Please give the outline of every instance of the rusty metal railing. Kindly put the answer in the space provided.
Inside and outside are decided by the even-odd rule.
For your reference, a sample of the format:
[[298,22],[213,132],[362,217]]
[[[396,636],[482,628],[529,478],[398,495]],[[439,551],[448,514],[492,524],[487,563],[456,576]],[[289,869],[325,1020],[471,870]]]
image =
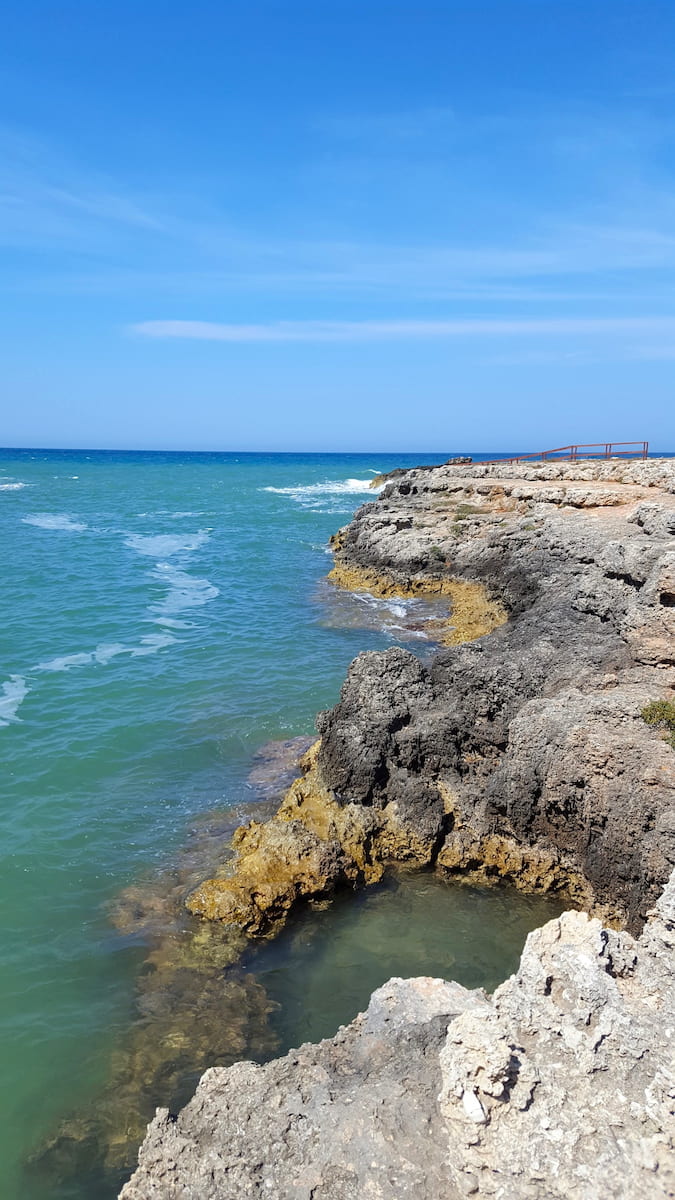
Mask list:
[[644,460],[648,458],[648,441],[640,442],[617,442],[595,443],[572,445],[541,452],[482,461],[492,464],[505,463],[514,463],[529,460],[537,460],[548,461],[552,460],[569,461],[575,461],[587,459],[608,459],[620,457],[631,459],[640,459]]

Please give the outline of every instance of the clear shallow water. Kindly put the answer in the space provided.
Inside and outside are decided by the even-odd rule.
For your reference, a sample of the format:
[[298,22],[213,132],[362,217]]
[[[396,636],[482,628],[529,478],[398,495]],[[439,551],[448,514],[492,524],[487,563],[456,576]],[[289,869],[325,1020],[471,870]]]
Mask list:
[[250,956],[250,966],[278,1008],[270,1017],[283,1053],[305,1041],[316,1041],[333,1036],[338,1027],[366,1008],[372,991],[393,977],[424,975],[457,980],[467,987],[492,990],[515,970],[528,932],[563,912],[561,900],[521,894],[511,887],[477,888],[446,882],[433,873],[400,872],[375,887],[351,896],[341,896],[323,911],[304,914],[284,936]]
[[[28,1195],[20,1163],[67,1112],[91,1104],[106,1076],[111,1050],[127,1030],[134,1011],[134,986],[145,952],[142,938],[121,938],[108,922],[108,903],[129,883],[170,860],[201,813],[252,801],[248,775],[253,754],[263,742],[311,733],[315,712],[335,702],[347,664],[358,651],[419,638],[419,630],[405,630],[405,612],[329,594],[320,582],[328,567],[326,540],[371,495],[366,480],[394,466],[439,461],[448,455],[195,455],[0,451],[0,534],[3,566],[0,584],[0,761],[2,765],[0,1007],[3,1042],[0,1135],[0,1163],[7,1200]],[[92,1200],[93,1190],[57,1190],[38,1193]]]

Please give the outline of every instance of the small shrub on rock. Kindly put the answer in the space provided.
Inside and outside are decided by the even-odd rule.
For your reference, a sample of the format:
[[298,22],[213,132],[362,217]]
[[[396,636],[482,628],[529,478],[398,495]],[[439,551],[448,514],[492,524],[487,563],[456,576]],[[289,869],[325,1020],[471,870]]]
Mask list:
[[641,716],[646,723],[662,730],[668,734],[667,741],[675,750],[675,703],[664,700],[651,702],[642,709]]

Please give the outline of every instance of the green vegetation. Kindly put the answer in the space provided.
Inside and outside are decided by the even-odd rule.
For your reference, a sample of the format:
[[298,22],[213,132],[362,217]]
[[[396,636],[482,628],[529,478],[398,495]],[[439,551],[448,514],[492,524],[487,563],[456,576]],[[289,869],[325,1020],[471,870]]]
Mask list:
[[443,550],[438,545],[433,545],[430,549],[430,554],[432,558],[441,561],[445,561],[445,554]]
[[484,509],[465,503],[461,503],[456,506],[455,515],[457,520],[463,520],[470,516],[484,512]]
[[664,700],[650,702],[641,712],[641,716],[646,723],[662,730],[668,734],[667,739],[669,745],[675,750],[675,703]]

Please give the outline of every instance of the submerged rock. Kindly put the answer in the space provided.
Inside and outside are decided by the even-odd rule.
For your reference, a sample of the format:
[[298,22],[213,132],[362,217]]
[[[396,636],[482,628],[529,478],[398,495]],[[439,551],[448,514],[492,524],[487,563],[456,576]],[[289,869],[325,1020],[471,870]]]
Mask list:
[[178,1107],[188,1099],[203,1071],[211,1065],[231,1063],[245,1057],[267,1058],[279,1048],[269,1017],[276,1008],[259,981],[239,965],[248,943],[241,929],[192,920],[185,912],[185,895],[206,873],[222,864],[223,848],[252,809],[262,817],[271,815],[297,772],[308,738],[269,743],[257,752],[249,777],[252,806],[204,814],[196,821],[189,840],[170,869],[126,887],[111,906],[110,918],[120,937],[143,948],[130,1027],[112,1050],[107,1078],[87,1109],[68,1116],[34,1151],[28,1164],[29,1174],[40,1178],[51,1189],[75,1178],[90,1195],[112,1195],[133,1168],[138,1147],[158,1102],[164,1100]]
[[138,1170],[121,1194],[124,1200],[210,1200],[262,1196],[290,1198],[406,1197],[428,1200],[447,1194],[448,1173],[445,1164],[444,1125],[437,1099],[442,1083],[439,1058],[449,1018],[483,1001],[481,994],[437,979],[392,980],[373,994],[368,1010],[329,1041],[306,1046],[262,1067],[242,1062],[228,1071],[211,1070],[203,1078],[191,1104],[176,1119],[159,1109],[141,1151]]

